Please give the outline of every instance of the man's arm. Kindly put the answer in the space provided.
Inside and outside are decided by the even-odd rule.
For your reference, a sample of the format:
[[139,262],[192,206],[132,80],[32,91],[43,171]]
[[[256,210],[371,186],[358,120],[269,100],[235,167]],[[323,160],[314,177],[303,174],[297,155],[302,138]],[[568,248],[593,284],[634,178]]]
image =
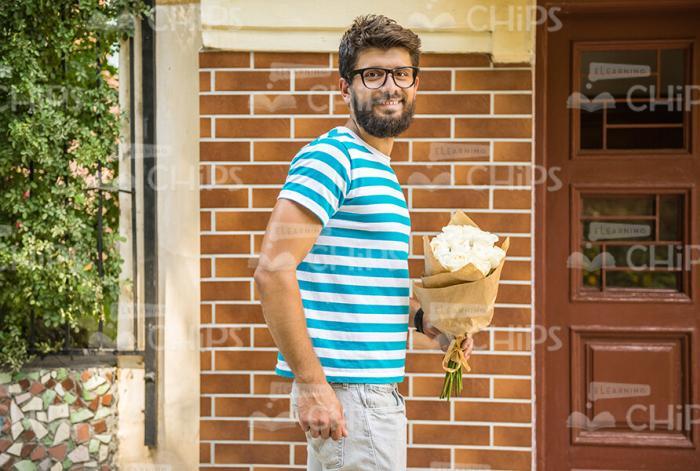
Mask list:
[[313,436],[333,437],[336,441],[347,434],[342,407],[334,391],[328,383],[319,360],[315,353],[307,330],[301,297],[296,274],[296,268],[310,251],[322,229],[322,225],[316,215],[289,200],[279,197],[270,217],[263,240],[259,262],[254,274],[255,283],[261,298],[263,314],[274,341],[295,375],[299,393],[298,404],[300,425],[304,431],[310,431]]
[[259,262],[254,274],[254,279],[260,294],[264,317],[275,342],[299,382],[320,384],[326,381],[320,362],[314,352],[306,327],[301,297],[296,276],[296,267],[303,260],[314,244],[322,227],[317,218],[293,202],[285,199],[278,199],[269,220],[263,240]]

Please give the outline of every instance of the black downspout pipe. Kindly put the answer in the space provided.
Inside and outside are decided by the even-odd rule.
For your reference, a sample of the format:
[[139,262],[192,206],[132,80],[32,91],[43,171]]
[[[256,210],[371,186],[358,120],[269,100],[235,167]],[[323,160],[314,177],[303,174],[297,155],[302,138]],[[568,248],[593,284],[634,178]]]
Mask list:
[[156,16],[154,0],[145,0],[152,13],[152,18],[141,18],[141,32],[143,120],[143,165],[144,245],[143,249],[144,263],[145,344],[144,368],[145,372],[145,416],[144,445],[151,447],[157,446],[158,405],[157,401],[159,328],[158,259],[157,196],[156,135],[156,47],[155,26]]

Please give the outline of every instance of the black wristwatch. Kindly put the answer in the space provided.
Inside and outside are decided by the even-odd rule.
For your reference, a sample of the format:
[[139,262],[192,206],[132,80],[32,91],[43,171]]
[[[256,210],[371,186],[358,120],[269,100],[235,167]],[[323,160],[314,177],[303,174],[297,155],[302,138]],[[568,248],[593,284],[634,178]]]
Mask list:
[[419,308],[416,312],[414,316],[414,325],[417,331],[421,333],[423,333],[423,313],[424,313],[422,308]]

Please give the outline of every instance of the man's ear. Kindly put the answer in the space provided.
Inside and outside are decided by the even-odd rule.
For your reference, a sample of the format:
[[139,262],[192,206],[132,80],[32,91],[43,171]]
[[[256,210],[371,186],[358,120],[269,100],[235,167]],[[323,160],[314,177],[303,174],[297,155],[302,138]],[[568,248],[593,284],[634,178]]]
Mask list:
[[419,87],[420,80],[420,76],[417,76],[415,80],[415,82],[414,86],[415,92],[417,92]]
[[348,82],[345,78],[341,77],[339,80],[339,87],[341,95],[348,108],[350,108],[351,96],[350,98],[349,88],[350,84]]

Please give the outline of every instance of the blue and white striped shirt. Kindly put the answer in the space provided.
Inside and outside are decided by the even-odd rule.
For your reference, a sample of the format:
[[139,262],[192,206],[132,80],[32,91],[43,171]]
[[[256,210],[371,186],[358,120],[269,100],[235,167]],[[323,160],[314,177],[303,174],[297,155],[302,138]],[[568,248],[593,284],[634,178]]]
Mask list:
[[[409,278],[408,261],[410,230],[410,216],[404,196],[390,162],[390,158],[365,142],[347,127],[337,126],[302,148],[292,160],[286,181],[278,197],[292,200],[307,208],[317,216],[323,227],[316,242],[296,271],[308,330],[313,346],[329,382],[370,383],[388,383],[404,381],[409,309]],[[294,377],[290,367],[279,352],[275,373],[287,377]]]

